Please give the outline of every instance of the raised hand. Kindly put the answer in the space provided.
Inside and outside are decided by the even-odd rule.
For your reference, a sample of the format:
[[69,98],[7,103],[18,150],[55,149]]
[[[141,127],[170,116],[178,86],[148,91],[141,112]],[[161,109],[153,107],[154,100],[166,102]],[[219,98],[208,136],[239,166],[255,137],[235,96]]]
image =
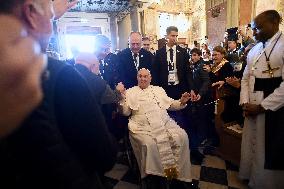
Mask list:
[[198,93],[197,96],[193,90],[192,89],[190,94],[191,96],[191,101],[196,102],[194,101],[198,101],[202,98],[201,97]]
[[123,95],[125,95],[125,92],[126,90],[122,82],[119,82],[116,86],[116,90],[118,91]]
[[54,19],[58,19],[66,12],[71,8],[76,5],[79,0],[75,0],[71,2],[70,2],[67,0],[54,0],[53,2],[53,6],[55,17]]
[[219,81],[214,83],[213,82],[212,87],[217,86],[218,86],[218,90],[219,89],[224,85],[225,81]]
[[180,99],[181,105],[185,105],[190,98],[191,98],[191,94],[187,92],[186,92],[184,93],[183,93]]

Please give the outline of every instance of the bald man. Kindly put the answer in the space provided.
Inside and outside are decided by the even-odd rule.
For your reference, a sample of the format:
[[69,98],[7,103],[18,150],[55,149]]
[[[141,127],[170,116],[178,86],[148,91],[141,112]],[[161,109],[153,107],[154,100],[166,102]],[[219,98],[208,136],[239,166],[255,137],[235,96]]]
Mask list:
[[[105,80],[102,79],[99,75],[99,69],[100,63],[96,55],[92,53],[79,53],[75,60],[75,67],[82,75],[86,80],[91,90],[94,94],[96,98],[99,102],[102,106],[102,104],[106,104],[117,103],[120,99],[120,95],[116,90],[112,90]],[[121,83],[117,84],[121,86]]]
[[126,88],[129,88],[137,85],[136,74],[137,76],[137,71],[142,68],[146,68],[150,70],[151,72],[152,66],[152,54],[141,47],[142,47],[142,37],[140,33],[138,32],[132,32],[129,36],[129,48],[127,48],[118,53],[118,57],[119,61],[118,66],[119,80],[124,84]]
[[1,138],[7,135],[20,125],[24,118],[38,105],[42,98],[42,91],[40,85],[40,77],[44,66],[46,62],[45,56],[40,51],[39,45],[31,38],[27,36],[27,32],[19,21],[13,17],[2,15],[0,17],[0,25],[4,27],[0,27],[0,105],[0,138]]
[[[179,100],[175,100],[167,96],[167,95],[163,88],[150,85],[151,79],[152,79],[149,70],[143,68],[137,73],[138,86],[133,87],[125,91],[121,91],[125,98],[120,103],[120,109],[123,114],[127,116],[130,116],[128,126],[130,139],[139,167],[142,179],[149,175],[155,175],[161,177],[166,177],[171,180],[179,180],[181,185],[190,183],[192,181],[191,176],[191,169],[188,137],[185,131],[177,125],[177,123],[169,117],[167,110],[179,110],[184,108],[190,97],[190,93],[184,93]],[[177,186],[174,188],[182,188]]]
[[281,31],[279,31],[279,25],[282,20],[278,12],[274,10],[268,10],[258,15],[252,22],[253,35],[258,42],[250,51],[247,58],[247,65],[245,69],[241,83],[241,90],[240,103],[243,107],[245,118],[242,140],[242,144],[240,170],[240,177],[244,179],[249,179],[249,186],[254,189],[273,189],[280,189],[284,188],[284,157],[283,153],[284,149],[284,84],[283,80],[284,76],[284,37]]

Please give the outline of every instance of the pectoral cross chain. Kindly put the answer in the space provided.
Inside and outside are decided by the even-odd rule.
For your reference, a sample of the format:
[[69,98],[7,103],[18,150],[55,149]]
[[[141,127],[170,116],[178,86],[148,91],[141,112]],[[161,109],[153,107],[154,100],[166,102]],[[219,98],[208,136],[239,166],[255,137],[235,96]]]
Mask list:
[[278,67],[272,68],[269,60],[273,50],[274,50],[274,48],[279,40],[282,34],[281,32],[277,39],[272,48],[268,56],[267,55],[265,49],[265,43],[263,43],[264,54],[266,59],[268,69],[261,72],[264,73],[268,73],[272,79],[274,77],[274,73],[273,72],[280,69],[280,67]]
[[270,64],[270,62],[267,62],[268,69],[261,72],[264,73],[268,73],[272,79],[274,76],[274,71],[278,70],[281,68],[279,67],[272,68]]

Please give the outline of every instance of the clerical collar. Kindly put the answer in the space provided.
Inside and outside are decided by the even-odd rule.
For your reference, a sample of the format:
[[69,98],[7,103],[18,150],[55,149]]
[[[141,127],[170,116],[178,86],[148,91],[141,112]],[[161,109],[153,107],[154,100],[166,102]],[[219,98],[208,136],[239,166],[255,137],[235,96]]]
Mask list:
[[273,36],[264,43],[265,47],[272,43],[274,41],[279,37],[279,34],[280,36],[282,32],[280,30],[275,34],[273,35],[275,36]]
[[168,47],[170,46],[166,45],[166,49],[167,53],[170,49],[173,49],[173,51],[176,51],[176,45],[172,46],[174,47]]

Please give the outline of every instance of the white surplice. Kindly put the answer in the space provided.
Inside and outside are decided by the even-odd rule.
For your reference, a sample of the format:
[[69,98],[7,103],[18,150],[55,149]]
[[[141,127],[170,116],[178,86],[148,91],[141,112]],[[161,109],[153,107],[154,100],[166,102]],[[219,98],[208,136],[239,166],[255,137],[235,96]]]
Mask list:
[[177,125],[177,123],[169,117],[167,110],[178,110],[183,108],[186,106],[181,106],[179,101],[172,99],[166,95],[165,91],[160,87],[150,85],[147,89],[142,89],[138,86],[131,88],[126,91],[126,99],[120,103],[124,115],[130,115],[128,127],[130,132],[129,133],[130,140],[140,169],[141,177],[142,179],[148,174],[164,176],[164,169],[172,167],[176,167],[178,172],[178,180],[187,182],[191,182],[191,169],[188,137],[185,131]]
[[[249,179],[249,186],[254,189],[284,189],[284,171],[272,170],[264,169],[265,153],[265,114],[260,114],[254,118],[250,117],[245,118],[242,140],[241,159],[239,176],[243,179]],[[247,60],[247,65],[245,69],[241,83],[241,87],[240,104],[248,103],[255,104],[261,104],[266,109],[274,111],[284,106],[284,82],[267,97],[264,100],[262,91],[254,91],[255,78],[270,78],[270,74],[262,72],[268,69],[262,43],[257,43],[255,47],[249,52]],[[271,68],[281,68],[273,72],[275,77],[282,77],[284,80],[284,35],[279,32],[266,42],[265,47],[266,54],[268,56],[278,37],[280,37],[271,54],[270,59]]]

